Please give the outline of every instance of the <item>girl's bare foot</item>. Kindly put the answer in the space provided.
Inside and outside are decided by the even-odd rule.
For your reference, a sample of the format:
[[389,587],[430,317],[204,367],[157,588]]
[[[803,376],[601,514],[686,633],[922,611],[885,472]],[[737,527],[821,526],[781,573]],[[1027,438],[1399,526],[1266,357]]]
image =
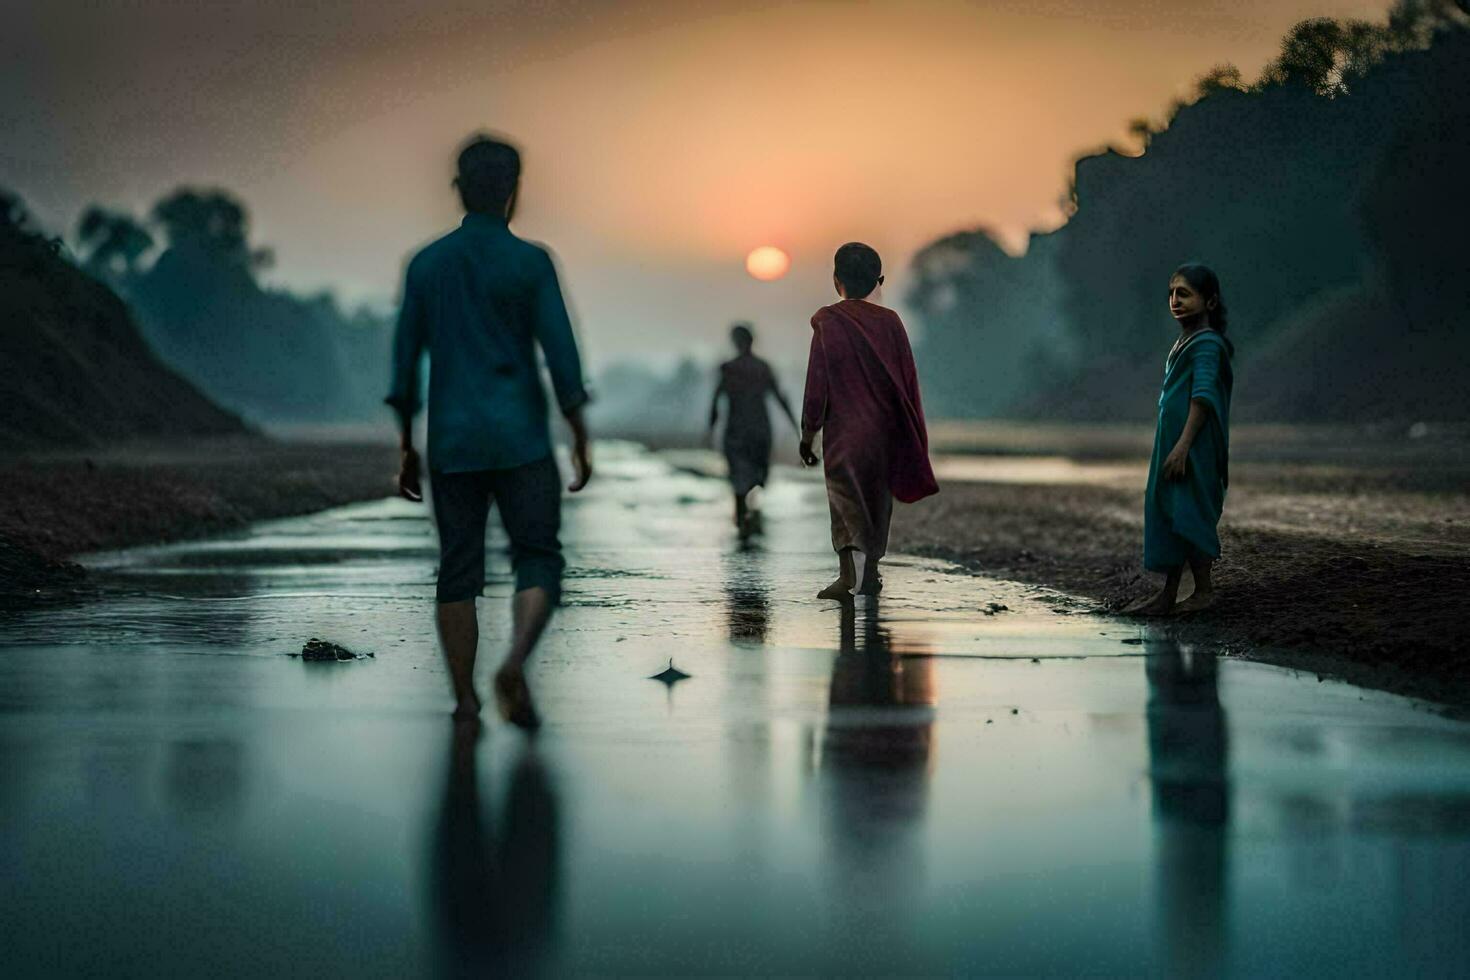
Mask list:
[[852,582],[840,577],[818,593],[817,597],[821,599],[832,599],[839,600],[850,598],[852,594]]
[[1128,615],[1146,617],[1168,615],[1175,606],[1173,597],[1165,590],[1151,597],[1141,597],[1124,608],[1123,612]]
[[1202,611],[1214,605],[1215,601],[1215,594],[1212,590],[1208,591],[1202,591],[1196,590],[1191,596],[1173,606],[1169,615],[1182,615]]
[[505,720],[528,731],[535,731],[541,724],[522,671],[519,667],[503,666],[493,679],[498,711]]

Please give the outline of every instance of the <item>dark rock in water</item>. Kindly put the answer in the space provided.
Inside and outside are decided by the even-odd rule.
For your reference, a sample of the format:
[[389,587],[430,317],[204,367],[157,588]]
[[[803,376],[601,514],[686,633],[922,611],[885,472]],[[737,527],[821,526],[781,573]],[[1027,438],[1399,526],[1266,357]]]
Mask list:
[[[346,648],[334,643],[313,637],[308,640],[299,654],[302,659],[310,661],[346,661],[360,659],[359,655],[355,654]],[[361,655],[364,657],[373,657],[372,653]]]
[[651,675],[650,679],[657,680],[671,686],[679,681],[690,678],[691,675],[679,670],[673,666],[672,659],[670,659],[668,667],[663,671],[655,675]]

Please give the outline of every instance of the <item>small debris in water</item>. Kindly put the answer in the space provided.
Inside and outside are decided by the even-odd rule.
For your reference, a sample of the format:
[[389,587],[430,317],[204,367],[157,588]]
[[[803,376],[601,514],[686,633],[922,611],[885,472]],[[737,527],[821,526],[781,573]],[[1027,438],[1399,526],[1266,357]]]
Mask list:
[[1032,663],[1040,663],[1040,659],[1034,657],[1030,659]]
[[1011,710],[1011,714],[1014,715],[1018,715],[1019,713],[1019,709],[1013,707]]
[[650,679],[657,680],[669,686],[673,685],[679,681],[690,678],[690,675],[674,667],[672,661],[670,657],[668,668],[655,675],[651,675]]
[[1134,637],[1126,638],[1121,641],[1123,644],[1132,645],[1140,645],[1144,642],[1142,638]]
[[994,602],[989,602],[983,611],[986,616],[992,616],[999,612],[1009,611],[1008,606]]
[[346,661],[375,657],[371,652],[359,655],[340,645],[312,636],[303,646],[299,654],[293,654],[307,661]]

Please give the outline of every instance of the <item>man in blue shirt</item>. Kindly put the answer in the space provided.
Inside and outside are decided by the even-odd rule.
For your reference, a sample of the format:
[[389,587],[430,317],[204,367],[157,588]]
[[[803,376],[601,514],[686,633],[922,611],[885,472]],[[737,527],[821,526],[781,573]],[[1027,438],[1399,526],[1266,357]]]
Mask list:
[[535,728],[537,720],[523,668],[559,600],[563,562],[559,540],[560,478],[552,453],[546,396],[535,352],[541,347],[561,411],[573,434],[574,493],[585,486],[592,472],[582,408],[587,400],[579,356],[553,264],[546,250],[513,234],[507,227],[515,208],[520,172],[520,153],[507,143],[481,136],[472,139],[460,152],[455,183],[467,214],[459,228],[421,249],[408,264],[393,354],[393,381],[386,402],[398,412],[401,436],[400,495],[422,501],[419,458],[412,441],[412,420],[419,408],[420,361],[426,350],[430,359],[427,458],[441,557],[436,593],[438,626],[455,694],[457,718],[476,718],[481,706],[472,681],[478,637],[475,600],[484,587],[485,532],[491,502],[497,503],[510,546],[516,581],[512,606],[514,630],[510,651],[496,675],[493,689],[502,715],[522,727]]

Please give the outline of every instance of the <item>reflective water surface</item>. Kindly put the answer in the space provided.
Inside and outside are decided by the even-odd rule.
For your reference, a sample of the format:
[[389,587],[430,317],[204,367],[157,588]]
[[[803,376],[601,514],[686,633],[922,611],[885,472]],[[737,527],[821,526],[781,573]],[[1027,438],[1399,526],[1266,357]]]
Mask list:
[[[1127,624],[1095,619],[1046,591],[955,574],[941,563],[896,558],[882,600],[843,608],[811,597],[833,574],[820,483],[784,471],[766,498],[768,540],[748,550],[734,542],[724,487],[629,447],[603,446],[598,485],[567,506],[568,595],[532,675],[546,727],[535,741],[495,724],[478,738],[454,730],[431,624],[435,539],[421,507],[389,500],[261,526],[237,537],[96,557],[109,596],[87,608],[36,613],[0,623],[0,975],[373,975],[570,973],[1084,973],[1182,975],[1461,974],[1470,951],[1470,728],[1398,699],[1174,645]],[[487,658],[504,637],[508,568],[498,553],[482,614]],[[317,665],[287,656],[316,635],[375,657]],[[672,660],[692,677],[669,688],[648,678]]]

